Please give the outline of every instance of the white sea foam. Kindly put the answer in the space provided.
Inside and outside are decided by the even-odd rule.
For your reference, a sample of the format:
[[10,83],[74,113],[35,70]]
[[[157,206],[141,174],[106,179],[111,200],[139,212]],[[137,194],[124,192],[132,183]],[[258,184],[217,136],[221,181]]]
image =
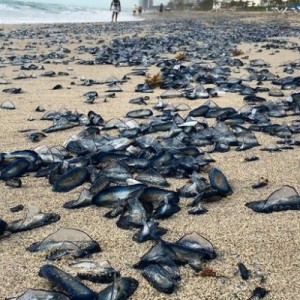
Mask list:
[[[96,8],[50,4],[34,2],[27,2],[16,0],[0,0],[0,24],[5,24],[39,23],[72,23],[95,22],[111,22],[111,12],[108,10],[101,10]],[[139,21],[143,19],[132,16],[130,12],[122,11],[119,16],[118,21]]]

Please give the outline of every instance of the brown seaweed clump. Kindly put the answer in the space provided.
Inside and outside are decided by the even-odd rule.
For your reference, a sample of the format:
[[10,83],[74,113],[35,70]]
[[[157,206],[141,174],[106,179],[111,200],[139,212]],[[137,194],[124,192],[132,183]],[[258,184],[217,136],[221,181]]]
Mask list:
[[179,60],[183,60],[186,59],[187,56],[186,53],[181,52],[177,52],[175,55],[175,59]]
[[[227,277],[219,274],[218,275],[216,271],[210,267],[206,266],[205,266],[199,274],[202,277],[210,277],[221,278],[225,278]],[[198,275],[197,272],[196,274]]]
[[239,56],[244,54],[244,52],[240,49],[234,49],[231,51],[231,55],[234,56]]
[[157,75],[150,76],[152,75],[147,75],[145,82],[152,88],[155,88],[160,86],[163,82],[162,78],[161,77],[160,73],[155,74]]

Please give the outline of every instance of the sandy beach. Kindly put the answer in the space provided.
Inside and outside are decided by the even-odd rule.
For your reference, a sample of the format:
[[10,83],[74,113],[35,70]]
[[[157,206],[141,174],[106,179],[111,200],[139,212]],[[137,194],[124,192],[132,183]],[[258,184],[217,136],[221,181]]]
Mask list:
[[[260,151],[263,146],[276,142],[279,138],[255,131],[260,146],[238,153],[233,146],[229,152],[210,154],[217,161],[211,164],[222,170],[233,189],[233,194],[219,201],[205,204],[209,212],[201,216],[187,214],[189,199],[180,199],[181,212],[159,223],[169,231],[164,236],[165,240],[174,242],[183,236],[194,231],[208,239],[216,249],[217,258],[207,263],[220,277],[203,277],[196,273],[187,265],[180,268],[181,278],[173,295],[159,293],[132,267],[154,244],[153,240],[140,244],[132,241],[133,231],[122,230],[116,226],[116,219],[108,219],[103,216],[110,209],[91,206],[74,210],[63,209],[63,205],[66,201],[77,199],[83,185],[67,193],[54,193],[46,178],[35,178],[33,172],[22,178],[22,188],[10,188],[0,181],[0,218],[8,223],[25,217],[28,205],[38,206],[41,211],[58,213],[62,218],[56,223],[29,231],[17,233],[0,240],[0,300],[20,295],[30,288],[50,290],[55,289],[47,280],[38,276],[39,268],[46,263],[44,252],[30,253],[25,249],[33,243],[40,241],[62,227],[76,228],[84,231],[100,244],[102,251],[91,256],[94,261],[108,260],[123,276],[130,276],[138,280],[139,286],[131,299],[248,300],[256,287],[262,287],[270,292],[264,299],[281,300],[298,300],[300,292],[300,211],[287,211],[264,214],[256,213],[244,206],[246,202],[265,199],[274,191],[284,185],[290,185],[300,192],[300,148],[271,153]],[[84,126],[47,134],[46,138],[36,143],[31,142],[23,131],[30,129],[40,131],[52,125],[51,121],[39,120],[44,113],[34,111],[40,105],[47,111],[64,108],[86,114],[91,110],[100,114],[106,122],[113,118],[123,119],[127,111],[141,108],[128,100],[141,96],[149,96],[148,105],[143,108],[152,109],[154,115],[161,114],[153,109],[159,97],[165,90],[156,87],[151,94],[136,93],[134,88],[145,81],[145,76],[130,76],[129,80],[121,85],[123,92],[117,93],[115,98],[98,97],[93,104],[86,103],[83,94],[89,91],[97,91],[99,95],[105,95],[108,88],[106,84],[87,86],[82,85],[84,79],[104,81],[111,76],[121,79],[137,66],[91,65],[78,64],[83,60],[94,60],[94,55],[81,50],[80,46],[91,47],[106,47],[115,39],[131,39],[143,37],[179,35],[189,31],[189,24],[201,19],[204,31],[215,30],[218,36],[231,31],[238,44],[232,43],[244,54],[234,57],[243,60],[244,67],[231,67],[231,77],[239,78],[246,74],[251,60],[262,59],[270,65],[267,69],[280,78],[287,76],[300,76],[299,64],[291,75],[284,73],[282,64],[300,59],[299,49],[300,26],[299,15],[279,16],[272,14],[250,14],[226,13],[219,15],[212,13],[189,16],[166,15],[159,18],[150,15],[142,22],[111,24],[107,23],[38,25],[0,25],[0,79],[6,80],[8,84],[0,84],[0,104],[5,101],[12,101],[17,109],[12,110],[0,109],[1,131],[0,153],[26,149],[33,149],[41,145],[53,146],[63,145],[68,138],[79,133]],[[248,28],[253,26],[253,36],[262,24],[281,24],[282,35],[263,42],[244,42],[236,27],[231,28],[232,19]],[[245,105],[242,95],[227,92],[211,100],[221,107],[232,107],[237,110]],[[44,69],[21,71],[22,62],[12,58],[26,55],[29,62],[43,67]],[[186,103],[193,109],[204,103],[207,99],[190,101],[184,98],[166,99],[175,105]],[[244,282],[237,272],[237,265],[242,261],[251,272],[250,280]],[[171,185],[167,188],[174,191],[187,183],[188,179],[166,178]],[[297,47],[268,48],[264,46],[273,39],[286,41],[288,46],[297,44]],[[271,118],[273,124],[289,124],[293,121],[299,119],[299,115],[290,115],[284,118]],[[33,55],[46,55],[50,53],[64,53],[64,58],[30,59]],[[268,185],[260,189],[252,189],[251,185],[261,177],[268,178]],[[69,265],[72,260],[63,259],[52,263],[70,273]],[[25,91],[20,94],[7,94],[1,90],[16,87]],[[83,282],[96,292],[101,291],[106,285]],[[261,159],[248,163],[244,163],[244,158],[251,153],[255,154]],[[165,58],[175,58],[175,53],[160,53],[160,57],[153,57],[153,61]],[[173,47],[174,52],[188,52],[183,42]],[[296,27],[299,36],[285,36],[284,31]],[[152,64],[147,72],[152,76],[160,72],[159,67]],[[9,209],[19,204],[24,205],[24,210],[13,214]],[[197,59],[196,63],[211,66],[217,62]],[[13,79],[23,72],[33,77],[20,80]],[[266,92],[258,95],[269,100],[278,101]],[[54,71],[57,76],[49,77],[40,76],[47,71]],[[282,99],[288,98],[292,90],[284,90]],[[192,58],[180,63],[187,65],[194,63]],[[270,88],[274,87],[269,80],[262,85]],[[52,90],[59,83],[63,89]],[[58,72],[67,72],[66,76],[58,76]],[[208,119],[209,124],[215,124],[215,119]],[[220,16],[228,21],[220,24]],[[196,40],[200,45],[208,40]],[[109,131],[108,134],[117,135],[117,131]],[[299,140],[299,134],[294,134],[294,139]],[[184,118],[188,112],[179,112]],[[178,21],[177,26],[167,24]],[[159,132],[157,136],[164,136],[165,132]],[[246,84],[257,86],[254,81]]]

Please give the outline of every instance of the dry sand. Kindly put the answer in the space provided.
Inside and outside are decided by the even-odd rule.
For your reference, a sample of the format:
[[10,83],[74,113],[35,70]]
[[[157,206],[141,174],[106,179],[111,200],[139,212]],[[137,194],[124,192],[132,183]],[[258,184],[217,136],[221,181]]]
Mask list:
[[[160,224],[169,230],[164,239],[175,241],[185,234],[195,231],[207,238],[212,242],[218,254],[218,258],[208,263],[218,274],[225,276],[220,278],[203,278],[194,273],[189,267],[180,267],[182,278],[176,292],[170,296],[159,293],[151,287],[131,265],[137,262],[142,255],[152,246],[152,242],[138,244],[132,241],[133,232],[118,229],[114,221],[102,217],[108,210],[104,208],[89,207],[72,211],[61,208],[63,203],[69,200],[76,199],[82,186],[66,194],[53,193],[46,179],[36,178],[31,175],[22,179],[24,185],[19,189],[12,189],[0,183],[0,217],[9,222],[25,216],[25,212],[11,213],[9,209],[18,204],[23,204],[26,208],[30,203],[35,205],[45,212],[55,212],[61,214],[61,220],[54,224],[26,232],[15,234],[0,241],[0,299],[21,294],[29,288],[52,289],[51,285],[45,279],[38,277],[38,270],[45,262],[45,253],[30,253],[24,249],[34,242],[38,242],[61,227],[77,228],[83,230],[100,243],[103,252],[93,255],[93,260],[107,260],[125,276],[131,276],[137,279],[140,284],[132,299],[239,299],[245,300],[249,298],[253,289],[261,285],[271,292],[265,299],[288,300],[298,300],[300,293],[300,275],[299,271],[300,253],[300,220],[298,211],[290,211],[266,215],[253,212],[244,205],[246,201],[264,199],[272,192],[285,184],[293,186],[300,192],[299,176],[300,172],[300,147],[293,150],[276,153],[261,152],[258,147],[244,152],[213,153],[214,165],[223,170],[234,190],[234,194],[221,201],[206,205],[209,211],[206,215],[192,216],[187,214],[186,199],[182,199],[182,211]],[[44,64],[46,70],[70,72],[70,76],[49,78],[38,76],[44,71],[26,71],[27,74],[36,74],[37,78],[16,81],[11,79],[21,72],[19,66],[7,65],[0,69],[0,74],[11,83],[0,88],[21,87],[25,93],[14,95],[0,93],[0,102],[10,99],[16,106],[16,110],[0,110],[1,130],[1,152],[23,149],[32,149],[40,145],[62,145],[68,137],[79,132],[81,127],[49,134],[47,138],[39,143],[33,144],[26,138],[26,134],[17,131],[30,128],[40,130],[48,127],[50,122],[38,120],[42,114],[34,111],[39,104],[47,110],[58,110],[63,107],[85,113],[93,109],[106,120],[113,117],[122,118],[128,110],[136,109],[136,105],[128,104],[129,100],[137,96],[133,88],[144,81],[144,77],[132,77],[130,81],[123,86],[124,91],[106,103],[98,98],[93,105],[84,103],[83,93],[90,90],[104,92],[107,86],[101,85],[86,87],[80,85],[80,77],[103,80],[112,75],[119,78],[131,71],[130,67],[118,68],[111,66],[85,66],[76,64],[76,58],[91,57],[72,51],[79,45],[95,45],[100,38],[106,42],[112,37],[108,35],[96,37],[81,36],[82,42],[77,42],[71,34],[68,43],[62,46],[72,50],[70,57],[74,56],[75,60],[66,65],[57,60],[57,64]],[[299,51],[281,50],[273,55],[272,50],[257,51],[261,45],[244,44],[239,46],[250,59],[261,58],[272,64],[271,71],[281,76],[285,76],[280,66],[282,62],[299,59]],[[9,54],[48,53],[59,48],[58,44],[46,49],[43,40],[36,39],[36,48],[24,51],[24,46],[35,41],[26,39],[10,39],[6,42],[1,38],[4,48],[0,50],[0,55],[3,59]],[[232,106],[236,108],[243,106],[242,97],[235,94],[226,94],[213,100],[220,106]],[[236,274],[238,262],[242,262],[251,270],[252,275],[249,281],[244,281]],[[269,185],[263,189],[253,190],[250,186],[261,176],[269,178]],[[257,134],[259,142],[263,146],[276,139],[263,134]],[[258,154],[260,160],[250,163],[244,163],[243,158],[250,153]],[[153,107],[162,91],[158,89],[150,96],[149,107]],[[170,180],[172,190],[185,184],[186,180]],[[85,283],[96,291],[102,290],[105,285]],[[198,107],[204,100],[186,101],[192,107]],[[68,261],[63,260],[54,264],[67,270]],[[3,33],[21,26],[2,26]],[[296,119],[296,116],[275,120],[280,123]],[[62,84],[63,90],[51,90],[55,84]],[[151,66],[150,74],[156,74],[159,70]],[[183,103],[184,99],[173,99],[174,104]],[[149,23],[141,23],[141,28],[146,28]],[[67,89],[72,80],[77,84]],[[300,71],[296,70],[293,76],[300,76]],[[261,284],[261,274],[266,280]],[[26,121],[30,117],[34,117],[34,121]],[[285,90],[285,97],[291,92]]]

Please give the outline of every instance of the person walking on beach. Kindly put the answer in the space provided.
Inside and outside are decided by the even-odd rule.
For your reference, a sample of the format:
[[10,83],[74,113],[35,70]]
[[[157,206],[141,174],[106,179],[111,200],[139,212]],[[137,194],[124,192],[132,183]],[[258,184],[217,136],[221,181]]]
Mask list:
[[137,9],[138,9],[136,4],[135,4],[132,9],[133,14],[135,17],[136,13]]
[[118,16],[121,11],[121,5],[120,0],[112,0],[111,4],[110,9],[112,12],[112,22],[114,22],[114,19],[116,23],[117,21]]
[[139,15],[141,15],[143,7],[142,9],[142,6],[140,6],[139,5],[138,10]]
[[159,7],[159,12],[162,13],[164,9],[164,5],[161,3]]

